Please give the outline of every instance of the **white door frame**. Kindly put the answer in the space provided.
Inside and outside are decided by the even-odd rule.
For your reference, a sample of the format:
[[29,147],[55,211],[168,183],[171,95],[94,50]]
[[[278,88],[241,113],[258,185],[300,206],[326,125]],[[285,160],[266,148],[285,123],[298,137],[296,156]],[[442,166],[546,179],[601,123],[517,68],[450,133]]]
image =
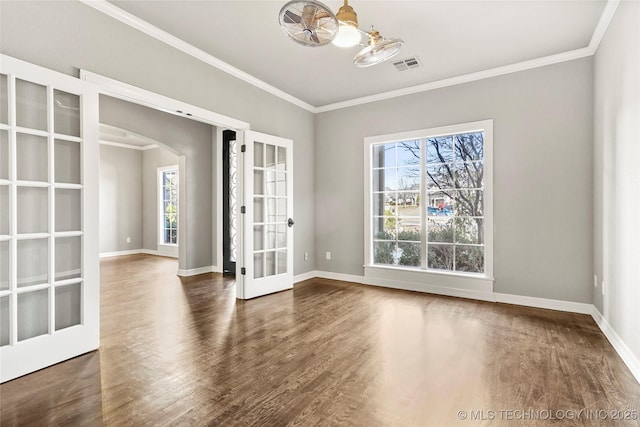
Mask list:
[[[222,130],[229,129],[238,131],[249,130],[250,126],[248,123],[162,95],[85,70],[80,70],[80,79],[97,86],[98,93],[189,119],[216,126],[217,130],[213,148],[213,163],[216,167],[215,183],[214,187],[217,195],[213,200],[213,206],[214,212],[222,212]],[[212,225],[217,237],[213,240],[213,248],[216,254],[212,262],[214,272],[222,272],[222,219],[216,216],[215,221]],[[186,245],[182,244],[179,247],[179,258],[186,263]],[[179,165],[180,173],[184,178],[184,160]],[[183,273],[189,270],[178,270],[179,275],[189,275]],[[182,203],[183,209],[183,218],[187,203]],[[178,234],[184,228],[179,224]],[[185,194],[184,188],[180,188],[180,193]],[[179,180],[181,187],[185,179]]]

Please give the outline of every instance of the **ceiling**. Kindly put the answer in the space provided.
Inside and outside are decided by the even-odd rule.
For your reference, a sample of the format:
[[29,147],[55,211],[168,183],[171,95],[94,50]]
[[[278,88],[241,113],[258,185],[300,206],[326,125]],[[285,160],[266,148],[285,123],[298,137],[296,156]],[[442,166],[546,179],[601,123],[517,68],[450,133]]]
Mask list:
[[[606,0],[521,0],[377,1],[353,0],[348,3],[357,11],[360,28],[369,29],[372,23],[384,37],[404,39],[405,45],[394,60],[417,56],[422,64],[419,68],[397,71],[392,60],[369,68],[356,68],[351,61],[361,47],[343,49],[330,45],[315,48],[300,46],[288,38],[279,28],[278,13],[285,1],[165,1],[110,1],[113,5],[143,20],[278,89],[315,107],[321,107],[358,98],[443,80],[585,48],[590,42],[606,4]],[[323,1],[336,13],[343,1]]]
[[152,139],[135,133],[125,129],[110,125],[100,123],[99,130],[99,134],[100,142],[104,144],[119,146],[126,148],[139,149],[139,150],[157,148],[158,146],[158,142]]

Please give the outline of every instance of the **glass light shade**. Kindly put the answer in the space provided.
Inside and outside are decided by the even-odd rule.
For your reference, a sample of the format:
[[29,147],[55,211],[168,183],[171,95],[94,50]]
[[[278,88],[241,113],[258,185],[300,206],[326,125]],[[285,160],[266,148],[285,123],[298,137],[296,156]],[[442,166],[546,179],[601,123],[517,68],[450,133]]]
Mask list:
[[385,39],[374,43],[366,47],[357,54],[354,59],[354,64],[359,67],[367,67],[378,64],[387,60],[399,53],[399,52],[404,42],[400,39]]
[[335,45],[339,47],[351,47],[355,46],[360,43],[361,39],[361,34],[359,30],[355,27],[347,23],[340,22],[339,29],[337,35],[332,42]]

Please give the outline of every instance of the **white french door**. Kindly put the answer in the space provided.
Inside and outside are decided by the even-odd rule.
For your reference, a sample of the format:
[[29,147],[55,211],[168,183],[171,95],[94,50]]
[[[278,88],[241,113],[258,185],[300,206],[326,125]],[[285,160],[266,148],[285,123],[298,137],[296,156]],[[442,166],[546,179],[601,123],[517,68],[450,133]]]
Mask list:
[[239,132],[240,151],[238,164],[240,180],[238,187],[241,206],[239,218],[238,255],[236,276],[237,280],[237,299],[248,299],[293,288],[293,193],[292,156],[293,144],[291,140],[252,131]]
[[98,348],[99,340],[98,180],[98,95],[96,90],[80,80],[0,54],[0,382],[4,382]]

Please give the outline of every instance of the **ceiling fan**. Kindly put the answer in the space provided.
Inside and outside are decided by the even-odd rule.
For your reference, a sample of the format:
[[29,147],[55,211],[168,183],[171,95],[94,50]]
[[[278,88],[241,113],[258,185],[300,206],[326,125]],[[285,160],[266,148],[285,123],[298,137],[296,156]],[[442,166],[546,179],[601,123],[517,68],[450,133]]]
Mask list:
[[368,67],[386,61],[398,53],[404,42],[399,38],[385,39],[372,27],[369,32],[361,30],[358,26],[357,15],[352,7],[348,5],[348,0],[344,0],[344,4],[335,15],[325,4],[315,0],[291,0],[282,7],[279,14],[279,24],[286,35],[299,44],[312,47],[323,46],[332,42],[339,47],[352,47],[360,44],[363,33],[368,36],[368,44],[354,57],[354,64],[359,67]]

